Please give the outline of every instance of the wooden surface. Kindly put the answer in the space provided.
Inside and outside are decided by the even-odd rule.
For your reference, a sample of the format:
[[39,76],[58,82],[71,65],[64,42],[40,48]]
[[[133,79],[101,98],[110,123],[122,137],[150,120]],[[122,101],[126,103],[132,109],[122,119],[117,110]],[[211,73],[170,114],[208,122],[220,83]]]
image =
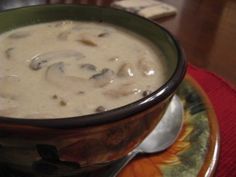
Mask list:
[[[213,72],[221,76],[235,86],[236,86],[236,13],[236,0],[161,0],[173,5],[178,9],[177,15],[155,20],[160,24],[173,33],[174,35],[180,42],[185,51],[188,61],[193,64]],[[71,3],[94,4],[108,6],[113,0],[0,0],[0,10],[16,7],[30,5],[49,3]]]

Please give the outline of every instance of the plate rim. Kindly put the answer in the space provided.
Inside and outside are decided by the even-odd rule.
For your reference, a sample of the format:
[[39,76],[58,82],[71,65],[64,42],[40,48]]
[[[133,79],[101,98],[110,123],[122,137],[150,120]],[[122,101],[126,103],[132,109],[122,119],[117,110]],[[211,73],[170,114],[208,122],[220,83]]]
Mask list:
[[199,95],[202,99],[203,102],[206,107],[207,112],[206,110],[208,120],[209,122],[208,124],[210,129],[209,134],[208,143],[209,141],[208,153],[207,151],[206,156],[202,166],[197,176],[198,177],[212,177],[215,173],[217,166],[219,158],[220,150],[220,132],[218,120],[212,103],[209,98],[207,94],[202,87],[197,81],[197,80],[193,78],[190,74],[186,74],[185,78],[183,79],[190,83],[199,94]]
[[[202,103],[204,104],[205,110],[206,119],[208,120],[208,124],[209,130],[208,129],[209,135],[207,139],[206,139],[208,143],[207,142],[207,146],[205,154],[202,159],[202,163],[198,171],[194,176],[195,177],[213,177],[215,173],[218,164],[220,151],[220,131],[217,116],[214,109],[213,105],[204,89],[200,84],[191,74],[187,73],[183,81],[185,85],[190,85],[197,94],[201,99]],[[130,177],[122,174],[121,176],[128,177]],[[182,85],[178,86],[182,88]],[[164,174],[162,174],[162,177],[164,177]],[[155,164],[151,165],[153,166],[154,165],[155,167]],[[152,155],[149,156],[152,157]]]

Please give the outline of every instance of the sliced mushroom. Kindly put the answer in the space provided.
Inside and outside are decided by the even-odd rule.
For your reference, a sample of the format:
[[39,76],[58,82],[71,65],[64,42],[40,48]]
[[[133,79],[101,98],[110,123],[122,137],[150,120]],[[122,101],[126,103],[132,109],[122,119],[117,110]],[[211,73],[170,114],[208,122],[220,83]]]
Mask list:
[[45,66],[48,61],[47,59],[39,59],[39,57],[35,57],[37,58],[33,58],[30,64],[30,68],[34,70],[38,70],[42,68],[43,66],[44,64]]
[[145,90],[142,92],[142,96],[145,97],[151,94],[153,92],[150,90]]
[[103,87],[113,82],[115,77],[114,71],[113,71],[110,69],[106,68],[104,69],[99,73],[94,75],[89,79],[92,80],[93,80],[96,87]]
[[103,32],[99,34],[98,33],[98,37],[100,37],[100,38],[109,36],[111,34],[108,32]]
[[88,88],[88,84],[90,84],[88,79],[81,78],[73,76],[69,76],[65,74],[65,66],[63,62],[57,62],[59,63],[55,63],[49,66],[48,67],[46,71],[45,76],[46,80],[64,89],[69,89],[75,91],[82,90],[86,90],[84,89]]
[[68,103],[64,100],[62,100],[59,102],[60,106],[66,106],[67,104]]
[[79,95],[83,95],[87,92],[83,91],[78,91],[77,94]]
[[81,53],[75,50],[63,50],[61,51],[54,51],[41,54],[34,57],[32,59],[29,66],[32,70],[38,70],[47,65],[49,61],[54,60],[58,60],[67,59],[71,58],[72,59],[78,60],[84,57]]
[[9,48],[5,50],[5,55],[7,59],[11,59],[12,55],[12,51],[15,49],[12,47]]
[[62,86],[60,85],[64,85],[63,81],[64,81],[66,76],[65,75],[64,68],[64,64],[63,62],[59,62],[54,64],[53,64],[49,66],[48,67],[46,71],[45,76],[46,80],[51,81],[49,82]]
[[134,71],[133,67],[130,63],[126,63],[122,65],[121,66],[118,71],[117,76],[120,77],[133,77],[134,76],[134,72],[132,71]]
[[140,89],[135,88],[132,84],[122,84],[121,86],[116,88],[107,90],[108,91],[103,92],[104,95],[109,97],[115,99],[122,97],[127,96],[134,94],[136,94],[140,92]]
[[27,31],[18,31],[18,32],[10,34],[8,37],[8,38],[13,39],[19,39],[24,38],[30,36],[30,33]]
[[113,62],[117,62],[121,59],[118,57],[111,57],[113,58],[109,58],[108,61]]
[[57,39],[62,40],[60,41],[64,41],[67,40],[69,36],[71,33],[71,31],[65,31],[60,33],[59,33],[57,37]]
[[153,63],[152,62],[142,58],[142,59],[139,60],[137,64],[138,67],[141,73],[145,76],[150,76],[155,74],[155,68]]
[[100,113],[98,112],[103,112],[107,110],[104,106],[98,106],[95,110],[95,112]]
[[113,82],[115,75],[113,71],[109,69],[103,69],[100,73],[93,75],[90,79],[77,77],[75,76],[69,76],[65,74],[65,66],[64,62],[59,62],[51,65],[47,68],[45,75],[46,80],[62,88],[69,89],[77,92],[82,90],[86,90],[88,88],[93,86],[96,87],[103,87]]
[[89,71],[96,71],[96,69],[97,69],[95,65],[87,63],[86,64],[82,64],[81,63],[80,68],[85,69]]
[[54,94],[52,97],[52,99],[58,99],[58,95]]
[[84,37],[84,38],[77,40],[80,42],[85,45],[93,47],[97,47],[98,46],[96,42],[91,39],[87,38]]

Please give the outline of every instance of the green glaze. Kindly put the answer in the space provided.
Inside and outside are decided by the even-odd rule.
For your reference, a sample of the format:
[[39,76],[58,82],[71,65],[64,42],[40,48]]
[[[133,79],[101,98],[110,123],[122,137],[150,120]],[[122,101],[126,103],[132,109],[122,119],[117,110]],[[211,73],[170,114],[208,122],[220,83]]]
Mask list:
[[209,118],[207,106],[204,102],[203,98],[192,84],[185,80],[179,88],[177,92],[183,101],[185,109],[185,112],[190,112],[189,116],[185,117],[185,122],[187,122],[187,126],[191,126],[193,130],[192,129],[191,133],[183,140],[190,143],[190,147],[182,152],[176,154],[180,161],[180,163],[172,165],[171,164],[167,165],[163,165],[161,169],[164,177],[184,177],[182,176],[191,177],[196,177],[204,163],[208,151],[209,145],[209,135],[210,131],[209,124]]
[[113,24],[118,25],[133,31],[143,36],[151,41],[158,46],[162,51],[166,57],[169,70],[170,71],[168,75],[171,76],[176,67],[177,62],[176,57],[178,54],[175,41],[169,36],[168,32],[153,22],[141,17],[119,10],[111,8],[107,8],[94,6],[80,5],[44,5],[42,6],[37,6],[27,7],[5,11],[0,13],[0,33],[19,27],[32,24],[61,20],[72,19],[70,20],[89,21],[102,21]]

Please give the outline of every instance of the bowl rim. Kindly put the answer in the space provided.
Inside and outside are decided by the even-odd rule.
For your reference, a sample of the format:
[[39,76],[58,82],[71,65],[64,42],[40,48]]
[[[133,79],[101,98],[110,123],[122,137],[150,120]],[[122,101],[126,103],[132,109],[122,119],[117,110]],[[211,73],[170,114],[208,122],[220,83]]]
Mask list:
[[187,69],[187,65],[186,58],[184,54],[183,50],[179,43],[171,33],[166,29],[152,20],[143,17],[136,14],[119,9],[111,7],[82,4],[58,4],[48,5],[43,4],[37,5],[22,7],[11,9],[3,10],[0,14],[5,13],[12,11],[31,8],[40,7],[44,8],[51,7],[60,7],[62,6],[67,7],[71,7],[77,6],[93,8],[110,9],[114,11],[118,11],[127,15],[142,19],[148,22],[153,24],[162,30],[170,39],[173,43],[176,48],[177,52],[177,64],[175,70],[169,78],[162,86],[149,95],[136,101],[126,105],[113,109],[104,112],[85,115],[61,118],[30,119],[28,118],[16,118],[4,116],[0,116],[0,124],[10,124],[32,126],[36,127],[49,128],[61,128],[65,129],[70,128],[75,128],[93,126],[110,123],[121,120],[129,118],[129,117],[142,112],[147,109],[152,107],[157,104],[163,101],[172,95],[179,85],[183,79],[185,75]]

